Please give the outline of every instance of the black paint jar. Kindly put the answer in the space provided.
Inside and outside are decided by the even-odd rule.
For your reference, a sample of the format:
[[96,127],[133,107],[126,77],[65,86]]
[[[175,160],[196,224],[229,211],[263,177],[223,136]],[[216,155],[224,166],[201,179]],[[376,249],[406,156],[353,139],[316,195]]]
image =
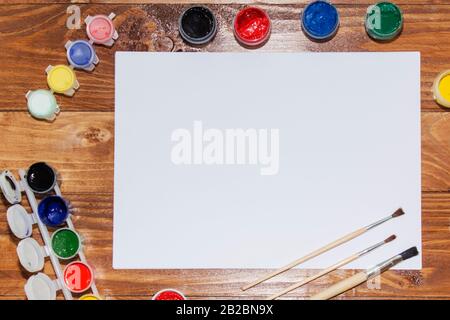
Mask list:
[[44,162],[38,162],[31,165],[28,170],[26,178],[29,186],[34,192],[39,193],[44,193],[48,192],[53,189],[56,183],[56,174],[52,167],[51,167]]
[[182,38],[187,42],[194,45],[203,45],[207,43],[213,39],[217,31],[217,22],[215,17],[213,13],[209,8],[201,6],[195,6],[190,8],[189,8],[183,12],[179,19],[179,31]]

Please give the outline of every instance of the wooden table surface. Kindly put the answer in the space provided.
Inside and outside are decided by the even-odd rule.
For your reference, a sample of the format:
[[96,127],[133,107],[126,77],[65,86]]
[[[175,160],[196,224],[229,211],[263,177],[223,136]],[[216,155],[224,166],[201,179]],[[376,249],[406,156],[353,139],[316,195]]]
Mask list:
[[[117,14],[115,21],[120,37],[113,48],[96,47],[100,63],[93,73],[77,72],[81,88],[73,98],[56,97],[63,112],[53,124],[32,119],[26,109],[25,93],[31,89],[46,88],[45,68],[50,64],[66,63],[64,44],[69,39],[86,38],[84,29],[70,30],[66,28],[68,1],[32,0],[1,0],[0,9],[0,170],[26,168],[35,161],[47,161],[58,170],[62,178],[62,191],[76,209],[74,224],[85,238],[86,254],[96,273],[96,282],[101,293],[107,299],[149,299],[159,288],[176,287],[192,299],[252,299],[265,297],[314,272],[294,270],[246,292],[240,292],[240,286],[264,274],[268,270],[150,270],[140,271],[112,269],[114,97],[114,51],[245,51],[235,42],[231,26],[233,15],[249,0],[236,4],[223,1],[206,1],[217,16],[220,27],[215,41],[201,49],[194,49],[183,43],[177,32],[177,20],[180,13],[188,4],[170,4],[165,1],[155,1],[151,4],[139,4],[125,0],[77,1],[83,16],[113,12]],[[404,13],[405,24],[402,36],[393,42],[381,44],[370,40],[364,30],[363,22],[366,9],[374,0],[335,0],[341,15],[341,26],[336,37],[327,43],[316,43],[306,39],[300,28],[299,14],[307,1],[274,1],[261,4],[273,20],[273,31],[269,42],[260,51],[292,52],[311,51],[420,51],[422,55],[421,80],[422,114],[422,171],[423,267],[422,271],[389,271],[382,275],[381,289],[369,289],[363,284],[340,298],[396,298],[401,299],[450,298],[450,113],[434,103],[430,90],[435,76],[440,72],[450,68],[450,2],[446,0],[397,0]],[[18,241],[10,232],[6,222],[7,202],[3,199],[0,203],[0,299],[25,299],[23,285],[30,275],[21,268],[15,251]],[[291,299],[305,298],[355,271],[338,271],[285,296]],[[50,275],[54,274],[48,261],[44,271]],[[40,238],[35,228],[35,238]]]

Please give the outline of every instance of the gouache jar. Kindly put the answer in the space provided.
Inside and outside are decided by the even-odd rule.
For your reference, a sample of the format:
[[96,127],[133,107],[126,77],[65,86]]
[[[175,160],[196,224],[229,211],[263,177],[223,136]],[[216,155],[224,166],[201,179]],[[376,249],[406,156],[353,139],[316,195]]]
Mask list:
[[234,34],[237,40],[243,45],[247,47],[255,47],[260,46],[266,42],[269,39],[271,31],[271,22],[270,18],[267,13],[263,10],[259,8],[255,7],[246,7],[237,13],[233,23],[234,29]]
[[46,68],[47,78],[47,82],[50,89],[54,92],[62,94],[69,96],[73,96],[75,92],[79,87],[79,84],[77,79],[75,73],[71,67],[65,65],[61,65],[51,66],[51,65]]
[[57,230],[52,234],[51,239],[51,244],[52,250],[56,256],[60,259],[65,260],[70,259],[76,256],[79,252],[81,250],[82,242],[81,238],[77,232],[68,228],[62,228]]
[[182,13],[179,19],[179,31],[182,38],[187,42],[194,45],[203,45],[209,42],[213,39],[216,34],[217,30],[217,22],[215,17],[213,13],[209,8],[202,6],[196,6],[189,8]]
[[450,69],[439,74],[434,81],[433,88],[433,95],[436,102],[440,105],[447,108],[450,108]]
[[118,34],[116,30],[112,21],[116,15],[114,13],[110,13],[108,16],[102,15],[89,16],[85,19],[86,27],[86,31],[89,38],[93,43],[100,44],[107,46],[111,46],[115,43],[113,42],[118,38]]
[[74,261],[66,266],[64,269],[63,274],[64,283],[69,290],[74,293],[80,293],[85,291],[90,288],[94,281],[94,277],[93,272],[90,266],[84,262],[78,261]]
[[48,196],[41,200],[38,206],[38,214],[41,221],[46,225],[52,227],[57,227],[65,222],[69,215],[69,210],[68,205],[65,200],[61,196]]
[[339,14],[335,6],[327,1],[320,0],[309,3],[302,12],[302,29],[309,38],[314,40],[323,41],[330,39],[336,34],[340,24]]
[[27,103],[28,110],[33,117],[37,119],[52,121],[56,118],[56,115],[61,111],[58,105],[55,97],[51,91],[47,90],[40,89],[33,91],[28,91],[26,95]]
[[400,8],[393,3],[384,1],[368,7],[366,16],[365,27],[367,32],[370,37],[376,40],[384,41],[388,41],[393,39],[399,35],[402,30],[403,26],[403,16]]
[[39,162],[32,164],[29,168],[27,172],[26,178],[28,186],[36,193],[46,193],[52,190],[56,184],[57,179],[56,174],[52,167],[51,167],[44,162]]
[[31,238],[26,238],[20,241],[17,247],[17,253],[20,262],[23,268],[30,272],[36,272],[42,270],[44,267],[45,258],[48,256],[48,251],[47,253],[46,247],[40,246],[38,242],[34,239],[30,237]]
[[87,294],[82,296],[78,299],[81,300],[102,300],[101,298],[95,295],[91,294]]
[[95,66],[99,61],[94,48],[92,44],[87,41],[83,40],[77,40],[73,42],[69,40],[65,45],[67,57],[69,63],[72,67],[88,71],[92,71],[95,67]]
[[59,291],[60,287],[58,281],[50,279],[45,273],[39,273],[31,276],[27,281],[24,288],[28,300],[55,300],[57,291]]
[[180,291],[173,289],[165,289],[158,292],[153,296],[152,300],[187,300],[183,293],[180,292]]

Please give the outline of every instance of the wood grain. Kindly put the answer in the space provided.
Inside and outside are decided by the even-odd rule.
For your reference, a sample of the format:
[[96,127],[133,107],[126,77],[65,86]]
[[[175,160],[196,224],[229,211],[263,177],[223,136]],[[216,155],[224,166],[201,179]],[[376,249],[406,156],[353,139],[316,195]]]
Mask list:
[[[431,6],[415,5],[405,5],[401,7],[405,13],[405,26],[402,36],[393,42],[380,44],[369,39],[364,30],[363,19],[367,5],[344,6],[340,8],[341,16],[341,27],[336,37],[327,43],[316,43],[307,39],[300,28],[299,14],[303,5],[274,5],[265,7],[273,20],[273,31],[270,40],[260,51],[278,51],[289,52],[312,51],[422,51],[422,110],[445,111],[432,100],[431,89],[432,83],[437,74],[443,70],[450,69],[450,42],[444,40],[450,37],[450,5]],[[118,42],[112,49],[97,46],[100,64],[93,73],[77,72],[82,87],[74,98],[58,97],[58,101],[64,111],[112,111],[114,107],[114,51],[246,51],[235,41],[231,26],[234,15],[242,5],[211,5],[212,10],[216,13],[220,27],[215,41],[202,49],[194,49],[183,43],[177,32],[177,20],[180,13],[187,5],[81,5],[83,18],[89,14],[114,12],[119,15],[115,22],[120,35]],[[68,39],[86,38],[84,30],[69,30],[65,27],[67,5],[0,5],[0,51],[3,55],[0,64],[0,110],[26,111],[25,94],[29,89],[46,88],[45,68],[50,64],[66,63],[64,44]]]
[[[450,3],[446,0],[397,0],[405,14],[405,27],[400,39],[384,44],[376,43],[366,36],[362,22],[367,5],[376,2],[372,0],[335,0],[341,14],[341,25],[338,35],[328,43],[317,43],[307,40],[301,30],[298,17],[307,0],[241,1],[237,4],[218,5],[217,3],[235,3],[227,0],[205,0],[217,15],[220,29],[215,41],[203,48],[192,48],[183,43],[178,34],[176,22],[181,11],[188,6],[186,0],[170,1],[101,0],[91,1],[3,0],[0,5],[0,161],[0,170],[24,168],[37,160],[45,160],[57,168],[60,174],[63,192],[76,209],[74,223],[85,239],[87,257],[95,269],[99,289],[106,299],[149,299],[151,294],[162,288],[175,287],[183,291],[192,299],[250,299],[263,298],[311,275],[313,271],[293,270],[244,293],[238,288],[264,274],[268,270],[119,270],[112,270],[112,228],[114,121],[114,52],[119,51],[246,51],[234,40],[231,24],[236,11],[248,3],[274,3],[261,6],[268,11],[273,21],[273,31],[270,41],[260,50],[271,52],[334,51],[420,51],[422,55],[422,158],[423,268],[420,272],[391,271],[383,274],[381,290],[374,290],[362,285],[342,296],[338,299],[381,299],[385,298],[408,299],[450,299],[450,160],[450,112],[436,105],[431,97],[430,88],[437,73],[450,67]],[[57,97],[63,112],[53,124],[33,120],[27,113],[24,95],[29,89],[46,88],[44,69],[49,64],[66,63],[64,44],[68,39],[85,38],[84,30],[68,30],[65,26],[68,2],[79,2],[83,16],[114,11],[118,16],[115,21],[120,37],[114,48],[96,47],[101,62],[93,73],[77,72],[81,87],[74,98]],[[7,227],[4,213],[7,207],[3,198],[0,203],[0,299],[24,299],[23,286],[29,274],[20,268],[15,251],[18,240],[13,237]],[[288,295],[285,299],[303,299],[356,271],[338,271]],[[52,275],[51,265],[47,262],[45,272]],[[132,2],[152,2],[152,4],[138,5]],[[35,238],[40,239],[36,228]]]

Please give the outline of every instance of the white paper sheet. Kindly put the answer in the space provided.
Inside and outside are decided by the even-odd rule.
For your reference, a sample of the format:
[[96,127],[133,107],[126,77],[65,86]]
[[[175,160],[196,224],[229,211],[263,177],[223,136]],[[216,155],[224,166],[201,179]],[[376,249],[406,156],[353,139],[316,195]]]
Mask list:
[[[407,214],[390,221],[358,238],[300,266],[304,268],[323,268],[396,233],[398,239],[346,267],[351,268],[368,268],[414,245],[421,251],[420,80],[420,53],[414,53],[190,53],[133,53],[117,52],[116,57],[114,238],[113,266],[118,269],[185,268],[278,268],[348,233],[388,215],[401,206]],[[247,134],[258,133],[258,139],[248,139],[246,158],[242,153],[241,164],[233,164],[230,150],[220,147],[221,136],[225,140],[228,129],[256,130]],[[262,129],[275,145],[279,141],[279,150],[266,159],[255,153],[250,161],[250,152],[267,148]],[[399,264],[399,269],[420,269],[421,256]],[[187,133],[191,134],[192,155],[187,154]],[[213,147],[206,151],[208,143],[201,138],[208,138]],[[199,122],[206,137],[198,133]],[[262,174],[264,166],[273,175]],[[238,145],[234,148],[236,157],[240,150]]]

